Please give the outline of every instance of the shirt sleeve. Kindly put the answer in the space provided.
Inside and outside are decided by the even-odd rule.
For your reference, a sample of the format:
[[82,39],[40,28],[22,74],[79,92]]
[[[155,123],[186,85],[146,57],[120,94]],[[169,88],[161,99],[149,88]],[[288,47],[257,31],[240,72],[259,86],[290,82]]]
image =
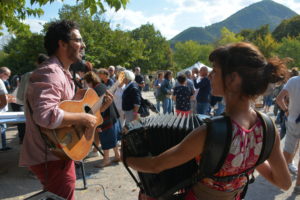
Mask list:
[[51,129],[57,128],[62,122],[64,115],[64,111],[59,108],[59,103],[64,99],[63,95],[64,89],[64,84],[59,80],[64,80],[64,75],[62,71],[60,73],[52,69],[46,68],[48,69],[39,70],[39,73],[37,73],[32,76],[32,80],[28,88],[27,93],[27,98],[31,100],[30,106],[33,112],[33,119],[39,126]]
[[0,95],[2,95],[7,94],[7,93],[4,82],[1,80],[0,81]]
[[132,88],[133,100],[133,104],[136,105],[141,105],[141,94],[138,88],[134,87]]
[[294,88],[295,83],[293,82],[295,82],[295,78],[290,78],[292,79],[289,79],[283,88],[285,90],[286,90],[290,93],[293,91],[295,87]]

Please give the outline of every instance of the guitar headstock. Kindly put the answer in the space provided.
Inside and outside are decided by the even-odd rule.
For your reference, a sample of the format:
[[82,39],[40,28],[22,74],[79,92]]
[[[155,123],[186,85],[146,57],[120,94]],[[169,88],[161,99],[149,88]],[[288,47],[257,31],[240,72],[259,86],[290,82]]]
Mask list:
[[123,83],[125,78],[125,73],[126,72],[122,71],[120,73],[119,71],[118,77],[118,81],[119,83]]

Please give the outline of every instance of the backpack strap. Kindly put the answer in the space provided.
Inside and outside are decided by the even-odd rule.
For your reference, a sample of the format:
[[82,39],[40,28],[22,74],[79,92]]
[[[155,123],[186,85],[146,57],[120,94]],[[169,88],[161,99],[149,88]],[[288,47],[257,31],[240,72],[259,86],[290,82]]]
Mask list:
[[256,112],[258,116],[261,120],[263,124],[263,143],[261,152],[258,160],[255,165],[255,167],[261,164],[266,160],[268,159],[273,149],[274,143],[275,143],[276,131],[274,123],[272,119],[267,115],[258,111],[256,111]]
[[[275,143],[276,131],[275,126],[272,119],[266,114],[263,113],[256,110],[257,116],[261,119],[263,127],[263,143],[260,155],[255,165],[250,169],[253,169],[254,170],[257,166],[261,164],[266,160],[268,159],[273,149],[274,143]],[[248,185],[254,182],[255,180],[255,178],[252,171],[252,177],[253,178],[249,179],[249,175],[247,175],[247,182],[240,196],[243,200],[246,195],[248,187]]]
[[199,167],[199,171],[200,177],[207,177],[212,175],[218,172],[224,163],[228,153],[230,149],[232,137],[232,128],[231,119],[227,116],[219,116],[211,118],[205,120],[207,127],[207,133],[206,140],[203,152],[201,158]]
[[[256,111],[258,117],[261,119],[263,128],[263,143],[260,155],[254,167],[252,167],[239,174],[228,176],[223,176],[217,177],[213,175],[218,172],[223,165],[230,149],[232,138],[232,126],[230,118],[226,116],[215,117],[207,120],[207,136],[202,158],[201,159],[199,169],[201,174],[200,179],[206,177],[211,178],[216,181],[225,182],[229,182],[235,179],[243,176],[247,177],[247,182],[241,194],[241,197],[244,198],[246,194],[248,188],[248,184],[253,183],[255,179],[253,175],[253,172],[255,168],[269,158],[270,155],[274,146],[276,133],[275,126],[271,118],[267,115],[258,111]],[[249,177],[252,173],[252,178],[250,179]]]

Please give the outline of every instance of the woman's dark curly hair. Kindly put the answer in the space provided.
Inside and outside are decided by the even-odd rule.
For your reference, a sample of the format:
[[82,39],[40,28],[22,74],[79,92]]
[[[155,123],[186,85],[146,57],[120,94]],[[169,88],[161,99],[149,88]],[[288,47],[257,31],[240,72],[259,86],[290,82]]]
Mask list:
[[71,38],[71,31],[75,29],[79,29],[76,23],[72,21],[67,20],[63,20],[61,21],[56,21],[52,22],[48,28],[48,29],[44,38],[44,46],[46,50],[48,55],[51,56],[55,53],[58,48],[58,41],[61,40],[68,43]]
[[93,86],[94,87],[98,84],[100,83],[100,79],[96,73],[92,71],[87,72],[84,76],[83,79],[89,84],[91,83]]
[[247,97],[254,98],[264,93],[270,83],[275,83],[284,80],[287,74],[287,69],[284,61],[276,57],[267,60],[257,47],[252,44],[244,42],[240,42],[238,43],[234,43],[219,47],[212,52],[209,56],[210,62],[216,62],[220,66],[222,73],[222,77],[224,84],[226,90],[225,78],[230,74],[236,71],[242,79],[241,88],[242,95]]
[[167,70],[164,75],[164,79],[169,79],[169,78],[172,74],[172,72],[168,70]]

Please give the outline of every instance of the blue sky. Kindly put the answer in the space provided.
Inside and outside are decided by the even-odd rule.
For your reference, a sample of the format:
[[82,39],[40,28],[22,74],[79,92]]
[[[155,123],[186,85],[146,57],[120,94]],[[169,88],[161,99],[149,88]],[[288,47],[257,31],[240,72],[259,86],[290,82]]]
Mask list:
[[[167,39],[170,39],[182,31],[190,27],[202,27],[221,21],[225,19],[239,10],[251,4],[260,1],[258,0],[131,0],[125,9],[121,9],[117,12],[110,8],[105,15],[105,18],[111,22],[112,28],[116,27],[118,23],[123,30],[131,30],[149,22],[153,24]],[[31,26],[31,31],[38,32],[42,29],[40,24],[58,17],[58,12],[64,3],[74,5],[75,0],[58,0],[53,3],[42,7],[44,11],[44,15],[39,18],[29,17],[25,22]],[[299,14],[300,14],[300,0],[275,0],[275,2],[280,3],[290,8]],[[31,5],[27,3],[29,7]]]

